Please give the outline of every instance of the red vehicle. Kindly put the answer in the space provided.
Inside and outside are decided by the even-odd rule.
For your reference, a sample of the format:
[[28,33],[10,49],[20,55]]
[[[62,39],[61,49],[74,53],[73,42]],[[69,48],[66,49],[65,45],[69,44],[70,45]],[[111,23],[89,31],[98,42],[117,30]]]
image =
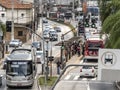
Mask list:
[[86,40],[85,44],[85,48],[83,49],[85,49],[84,54],[86,56],[98,56],[98,52],[99,48],[104,48],[104,44],[102,39],[98,38],[90,38]]

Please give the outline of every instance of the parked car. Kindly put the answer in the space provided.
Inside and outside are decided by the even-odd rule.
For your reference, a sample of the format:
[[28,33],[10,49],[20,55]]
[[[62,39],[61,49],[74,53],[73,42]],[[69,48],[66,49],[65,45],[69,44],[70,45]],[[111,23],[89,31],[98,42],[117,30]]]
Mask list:
[[95,67],[91,66],[87,66],[86,64],[86,66],[82,66],[80,69],[80,77],[96,77],[97,75],[97,69],[96,71]]
[[21,41],[18,39],[13,39],[15,40],[11,40],[9,44],[10,47],[17,47],[22,46],[22,41]]
[[37,50],[41,50],[41,42],[37,41],[33,41],[35,42],[32,42],[32,47],[36,48]]
[[37,50],[36,53],[36,63],[41,63],[43,60],[43,51],[41,51]]
[[54,30],[57,32],[61,32],[61,28],[59,27],[54,27]]

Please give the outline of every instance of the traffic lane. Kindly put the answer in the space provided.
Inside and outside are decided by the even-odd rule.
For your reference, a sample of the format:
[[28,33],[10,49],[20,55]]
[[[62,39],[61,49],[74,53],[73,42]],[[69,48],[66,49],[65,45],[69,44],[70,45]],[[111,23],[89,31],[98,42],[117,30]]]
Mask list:
[[53,90],[88,90],[88,85],[87,81],[82,82],[84,81],[59,81]]
[[90,88],[90,90],[117,90],[115,87],[114,83],[112,82],[104,82],[100,81],[102,82],[98,81],[93,81],[95,82],[91,81],[89,82]]
[[88,77],[90,76],[86,77],[79,77],[81,76],[80,73],[80,67],[72,67],[70,68],[65,72],[61,78],[61,80],[69,80],[67,81],[71,80],[82,81],[86,81],[89,80],[87,81],[92,80],[96,80],[98,78],[96,77]]
[[59,81],[53,90],[117,90],[112,82],[108,82],[94,81],[95,82],[91,81]]

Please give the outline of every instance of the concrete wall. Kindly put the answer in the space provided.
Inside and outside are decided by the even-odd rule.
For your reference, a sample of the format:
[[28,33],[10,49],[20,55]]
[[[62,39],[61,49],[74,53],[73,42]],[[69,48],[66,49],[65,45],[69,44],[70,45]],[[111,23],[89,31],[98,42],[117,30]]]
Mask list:
[[102,81],[113,81],[114,83],[115,80],[120,81],[120,70],[114,70],[106,69],[102,69],[102,73],[101,78]]
[[[32,12],[32,10],[14,10],[13,19],[14,19],[14,23],[22,23],[22,24],[32,21],[32,15],[33,17]],[[11,21],[12,19],[12,14],[11,10],[7,10],[6,15],[8,21]],[[25,14],[24,15],[24,16],[21,15]]]
[[[30,38],[30,31],[28,29],[21,27],[15,27],[14,30],[14,37],[15,39],[19,39],[23,42],[25,42],[29,40]],[[5,40],[8,44],[11,39],[11,32],[6,32]],[[23,31],[23,36],[18,36],[18,31]]]

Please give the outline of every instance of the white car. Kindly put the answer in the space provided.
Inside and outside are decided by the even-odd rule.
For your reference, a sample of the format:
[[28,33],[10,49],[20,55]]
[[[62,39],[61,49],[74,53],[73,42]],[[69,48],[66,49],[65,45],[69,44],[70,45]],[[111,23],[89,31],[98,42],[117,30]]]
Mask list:
[[53,29],[50,29],[49,33],[50,37],[50,41],[57,41],[58,40],[58,36],[57,32]]
[[49,31],[48,30],[44,30],[43,33],[44,40],[45,39],[49,39]]
[[10,47],[17,47],[22,46],[22,41],[21,41],[18,39],[13,39],[15,40],[11,40],[9,44]]
[[42,63],[43,61],[43,51],[36,51],[36,63]]
[[80,77],[96,77],[97,75],[97,69],[96,71],[95,67],[86,65],[84,67],[83,65],[80,69]]

